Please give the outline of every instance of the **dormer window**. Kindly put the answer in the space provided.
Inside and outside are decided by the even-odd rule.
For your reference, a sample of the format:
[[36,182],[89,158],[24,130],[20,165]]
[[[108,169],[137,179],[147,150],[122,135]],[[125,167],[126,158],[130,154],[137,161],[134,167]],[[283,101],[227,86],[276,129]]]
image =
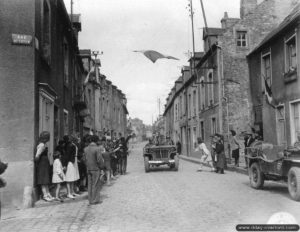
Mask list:
[[247,47],[247,32],[245,31],[237,31],[236,34],[237,38],[236,36],[237,40],[236,40],[237,42],[237,46],[240,47]]

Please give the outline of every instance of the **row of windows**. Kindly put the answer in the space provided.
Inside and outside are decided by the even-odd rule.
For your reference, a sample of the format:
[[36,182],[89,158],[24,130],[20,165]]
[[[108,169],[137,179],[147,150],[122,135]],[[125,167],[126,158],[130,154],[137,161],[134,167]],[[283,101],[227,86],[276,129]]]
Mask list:
[[[285,57],[285,73],[289,73],[297,71],[297,58],[296,39],[296,35],[294,35],[285,41],[285,51],[284,49]],[[262,55],[262,71],[261,69],[262,77],[262,81],[265,80],[270,87],[272,83],[272,66],[271,57],[271,53],[270,51]]]
[[[197,112],[197,91],[193,89],[192,93],[189,93],[187,97],[185,93],[179,97],[179,103],[175,103],[175,120],[177,120],[186,114],[186,109],[188,118],[195,117]],[[200,84],[198,87],[198,99],[199,111],[204,110],[205,106],[205,101],[207,98],[208,106],[212,106],[214,103],[214,88],[213,73],[211,70],[208,74],[207,82],[205,84],[201,84],[202,81],[204,81],[204,77],[200,77]],[[207,84],[207,88],[205,87]]]

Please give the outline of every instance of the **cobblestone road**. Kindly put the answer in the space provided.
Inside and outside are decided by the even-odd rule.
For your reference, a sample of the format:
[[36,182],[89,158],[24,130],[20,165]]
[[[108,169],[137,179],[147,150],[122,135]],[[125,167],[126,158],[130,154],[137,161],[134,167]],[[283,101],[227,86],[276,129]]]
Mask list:
[[257,191],[249,187],[249,182],[247,176],[231,172],[227,172],[223,175],[212,173],[207,170],[200,173],[196,171],[198,165],[181,160],[179,172],[175,172],[162,168],[148,173],[144,173],[141,145],[135,145],[129,157],[128,174],[120,177],[110,186],[104,186],[101,192],[102,204],[89,207],[86,199],[59,204],[19,211],[17,215],[11,218],[5,218],[0,223],[0,231],[70,231],[133,232],[179,231],[188,232],[210,231],[234,232],[236,224],[245,223],[266,223],[272,214],[283,211],[291,213],[300,223],[300,203],[291,200],[285,185],[267,182],[264,190]]

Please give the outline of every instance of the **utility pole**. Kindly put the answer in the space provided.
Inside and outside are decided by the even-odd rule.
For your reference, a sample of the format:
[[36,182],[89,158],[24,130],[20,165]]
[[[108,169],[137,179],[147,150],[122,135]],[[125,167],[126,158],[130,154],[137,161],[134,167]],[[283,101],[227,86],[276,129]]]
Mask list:
[[[207,23],[206,16],[204,8],[203,2],[204,1],[200,0],[201,8],[202,8],[202,12],[204,20],[205,26],[205,31],[207,35],[208,33],[208,28]],[[211,47],[210,36],[209,38],[208,36],[208,40],[209,50]]]
[[194,33],[194,17],[193,4],[192,0],[190,0],[189,6],[190,8],[189,10],[191,19],[192,31],[192,39],[193,53],[193,57],[195,54],[195,48]]
[[161,114],[160,111],[160,107],[161,101],[160,103],[160,98],[158,98],[158,104],[159,114],[159,118]]
[[70,3],[71,11],[71,24],[73,28],[73,0],[71,0],[71,5]]

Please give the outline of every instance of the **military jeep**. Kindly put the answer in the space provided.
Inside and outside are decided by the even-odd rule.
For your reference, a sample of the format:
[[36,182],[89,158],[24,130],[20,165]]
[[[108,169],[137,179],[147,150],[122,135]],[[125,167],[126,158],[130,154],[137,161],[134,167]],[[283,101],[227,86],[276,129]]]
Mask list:
[[177,171],[178,171],[179,165],[179,158],[176,149],[177,148],[173,145],[152,145],[148,146],[146,145],[143,150],[144,164],[145,168],[145,172],[149,172],[153,167],[157,167],[163,165],[168,165],[172,170]]
[[248,170],[250,182],[251,187],[258,189],[263,189],[264,181],[268,180],[273,181],[282,181],[287,182],[288,188],[289,193],[292,199],[296,201],[300,201],[300,151],[296,151],[291,149],[286,149],[282,146],[278,146],[263,142],[264,141],[256,141],[248,148],[247,148]]

